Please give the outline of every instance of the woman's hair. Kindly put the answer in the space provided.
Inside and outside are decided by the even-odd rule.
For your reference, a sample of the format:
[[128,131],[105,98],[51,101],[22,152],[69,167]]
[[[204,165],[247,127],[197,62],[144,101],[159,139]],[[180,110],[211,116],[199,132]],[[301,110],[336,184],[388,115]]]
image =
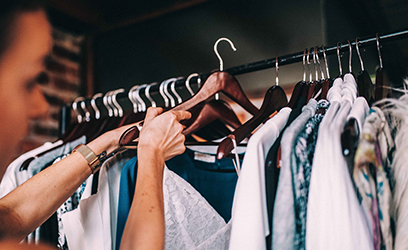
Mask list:
[[0,0],[0,57],[8,47],[10,40],[14,19],[18,13],[30,12],[40,10],[45,8],[45,0]]

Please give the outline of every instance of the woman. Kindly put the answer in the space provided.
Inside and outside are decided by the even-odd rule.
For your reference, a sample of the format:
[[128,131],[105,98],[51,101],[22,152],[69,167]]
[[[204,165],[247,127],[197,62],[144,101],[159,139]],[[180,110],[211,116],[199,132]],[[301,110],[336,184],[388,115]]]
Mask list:
[[[51,28],[40,0],[2,0],[0,4],[0,168],[0,179],[7,167],[8,158],[13,155],[19,143],[26,135],[29,121],[47,113],[48,106],[35,79],[44,69],[44,60],[51,50],[52,45]],[[164,223],[162,182],[164,161],[184,151],[184,137],[181,133],[183,128],[179,121],[190,118],[190,114],[184,111],[163,113],[161,108],[150,108],[147,112],[145,122],[139,138],[138,155],[139,166],[135,195],[121,244],[122,249],[164,249]],[[20,241],[50,217],[59,206],[93,173],[85,157],[78,150],[64,159],[36,175],[1,199],[0,206],[0,249],[33,249],[32,247],[12,243]],[[86,145],[96,156],[104,151],[110,152],[116,148],[119,137],[130,125],[107,132]],[[38,249],[49,249],[40,245]]]

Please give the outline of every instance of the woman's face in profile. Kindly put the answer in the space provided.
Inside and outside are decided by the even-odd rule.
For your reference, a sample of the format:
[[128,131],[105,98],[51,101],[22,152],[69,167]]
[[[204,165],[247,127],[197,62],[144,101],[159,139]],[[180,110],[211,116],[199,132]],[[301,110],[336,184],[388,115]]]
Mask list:
[[51,28],[44,11],[17,13],[11,25],[10,34],[8,34],[9,44],[0,58],[0,166],[0,177],[2,176],[8,163],[10,157],[14,156],[20,141],[27,135],[29,122],[32,119],[48,113],[48,106],[42,94],[41,87],[36,84],[36,78],[44,69],[44,60],[51,50],[52,46]]

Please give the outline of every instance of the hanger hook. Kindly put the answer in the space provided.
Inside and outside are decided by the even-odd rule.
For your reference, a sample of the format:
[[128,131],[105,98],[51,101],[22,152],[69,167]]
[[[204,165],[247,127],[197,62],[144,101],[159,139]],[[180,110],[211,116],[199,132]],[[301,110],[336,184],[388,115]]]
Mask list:
[[364,66],[362,58],[360,52],[358,44],[358,39],[357,37],[355,42],[356,46],[356,49],[359,59],[361,66],[361,71],[364,71]]
[[166,80],[165,80],[162,82],[161,83],[159,87],[159,92],[162,97],[164,101],[164,105],[165,107],[169,107],[169,99],[168,99],[166,94],[164,92],[164,86],[166,82]]
[[158,83],[154,82],[150,84],[145,88],[145,95],[151,104],[152,107],[157,107],[157,105],[155,101],[153,99],[150,94],[150,89],[152,86],[157,84]]
[[341,76],[342,74],[342,68],[340,55],[340,51],[339,42],[337,44],[337,54],[339,66],[339,70]]
[[316,49],[316,55],[317,63],[321,73],[321,80],[325,79],[324,72],[321,66],[320,59],[318,53],[319,55],[319,50],[317,46]]
[[[219,42],[223,41],[227,41],[230,45],[234,52],[235,51],[237,50],[234,45],[232,41],[230,39],[226,38],[219,38],[214,45],[214,51],[218,58],[220,63],[220,71],[223,71],[224,69],[223,59],[221,57],[218,51],[218,46]],[[219,95],[217,92],[215,95],[215,99],[217,100],[219,99]]]
[[347,40],[349,47],[349,73],[353,72],[352,71],[352,46],[349,40]]
[[305,65],[306,55],[306,50],[304,50],[303,57],[303,82],[306,82],[306,69]]
[[310,54],[310,49],[307,49],[307,53],[306,60],[308,68],[309,74],[309,82],[313,81],[312,80],[312,72],[310,68],[310,59],[309,61],[310,57],[309,58]]
[[133,93],[135,100],[139,103],[138,107],[138,111],[141,112],[147,111],[146,110],[147,108],[145,103],[143,99],[139,96],[141,95],[139,94],[141,89],[147,86],[147,84],[141,84],[143,85],[139,85],[139,86]]
[[170,93],[168,89],[168,85],[172,82],[178,79],[175,78],[173,78],[166,80],[166,81],[164,85],[164,93],[166,94],[170,101],[170,105],[171,107],[175,107],[176,106],[175,101],[173,97]]
[[78,108],[78,104],[79,102],[84,100],[84,98],[82,97],[77,97],[72,104],[72,108],[76,114],[77,115],[77,119],[78,123],[82,123],[83,119],[82,115],[79,113]]
[[318,69],[316,59],[316,52],[317,48],[315,46],[313,49],[313,60],[315,72],[315,78],[317,82],[318,79]]
[[178,94],[176,90],[175,85],[177,81],[183,79],[183,77],[180,77],[175,80],[173,81],[172,82],[170,86],[171,90],[175,96],[177,100],[178,104],[182,103],[182,99],[179,94]]
[[185,82],[187,90],[188,90],[192,97],[194,94],[194,93],[191,88],[190,83],[191,78],[195,76],[197,77],[197,82],[199,86],[200,89],[201,80],[200,75],[197,73],[193,73],[191,74],[186,78],[186,82]]
[[377,48],[379,57],[380,67],[381,68],[383,68],[383,64],[380,48],[379,37],[378,33],[376,34]]
[[111,117],[113,116],[113,110],[111,106],[110,107],[111,97],[112,91],[108,91],[104,96],[103,98],[103,102],[105,106],[108,111],[108,116]]
[[275,85],[278,86],[279,84],[279,79],[278,75],[279,69],[279,60],[277,56],[275,60],[276,76]]
[[96,99],[103,96],[103,94],[102,93],[98,93],[94,95],[91,100],[91,105],[95,112],[95,119],[100,119],[100,112],[96,104]]
[[91,117],[90,113],[87,108],[86,105],[85,98],[82,102],[81,100],[81,105],[80,103],[81,108],[84,112],[85,113],[85,117],[83,117],[83,120],[87,122],[91,121],[90,120],[90,115]]
[[219,38],[214,45],[214,51],[218,58],[220,63],[220,71],[223,71],[224,69],[223,61],[218,51],[218,46],[219,42],[223,41],[227,41],[230,45],[234,52],[235,51],[237,50],[234,45],[232,41],[230,39],[226,38]]
[[111,113],[110,111],[111,115],[109,116],[116,116],[114,117],[118,116],[118,111],[112,101],[112,97],[115,91],[113,90],[108,92],[110,93],[109,94],[107,98],[108,104],[110,108],[111,106]]
[[134,99],[134,92],[138,87],[139,89],[139,85],[136,85],[134,86],[129,90],[128,94],[128,98],[132,103],[133,107],[133,111],[134,113],[138,113],[138,109],[139,105],[138,101]]
[[123,109],[118,102],[116,98],[119,93],[122,93],[126,91],[122,88],[122,89],[115,90],[112,95],[112,100],[113,104],[116,108],[117,112],[118,115],[114,115],[116,116],[123,117]]
[[327,58],[324,46],[322,44],[322,47],[324,59],[326,71],[327,79],[330,79],[330,75],[328,65]]

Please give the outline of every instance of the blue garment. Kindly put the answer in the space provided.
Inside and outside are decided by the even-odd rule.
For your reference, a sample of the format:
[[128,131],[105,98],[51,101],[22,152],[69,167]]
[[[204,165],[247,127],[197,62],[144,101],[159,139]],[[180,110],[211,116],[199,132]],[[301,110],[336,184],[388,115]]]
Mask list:
[[[233,200],[237,177],[233,163],[231,159],[223,159],[219,160],[213,155],[206,154],[210,160],[206,161],[200,160],[198,156],[203,154],[187,149],[184,153],[165,162],[167,167],[191,184],[226,221],[230,220]],[[118,213],[116,237],[116,249],[119,249],[122,236],[133,199],[137,175],[137,158],[135,157],[126,163],[122,170],[121,175],[119,194]]]

